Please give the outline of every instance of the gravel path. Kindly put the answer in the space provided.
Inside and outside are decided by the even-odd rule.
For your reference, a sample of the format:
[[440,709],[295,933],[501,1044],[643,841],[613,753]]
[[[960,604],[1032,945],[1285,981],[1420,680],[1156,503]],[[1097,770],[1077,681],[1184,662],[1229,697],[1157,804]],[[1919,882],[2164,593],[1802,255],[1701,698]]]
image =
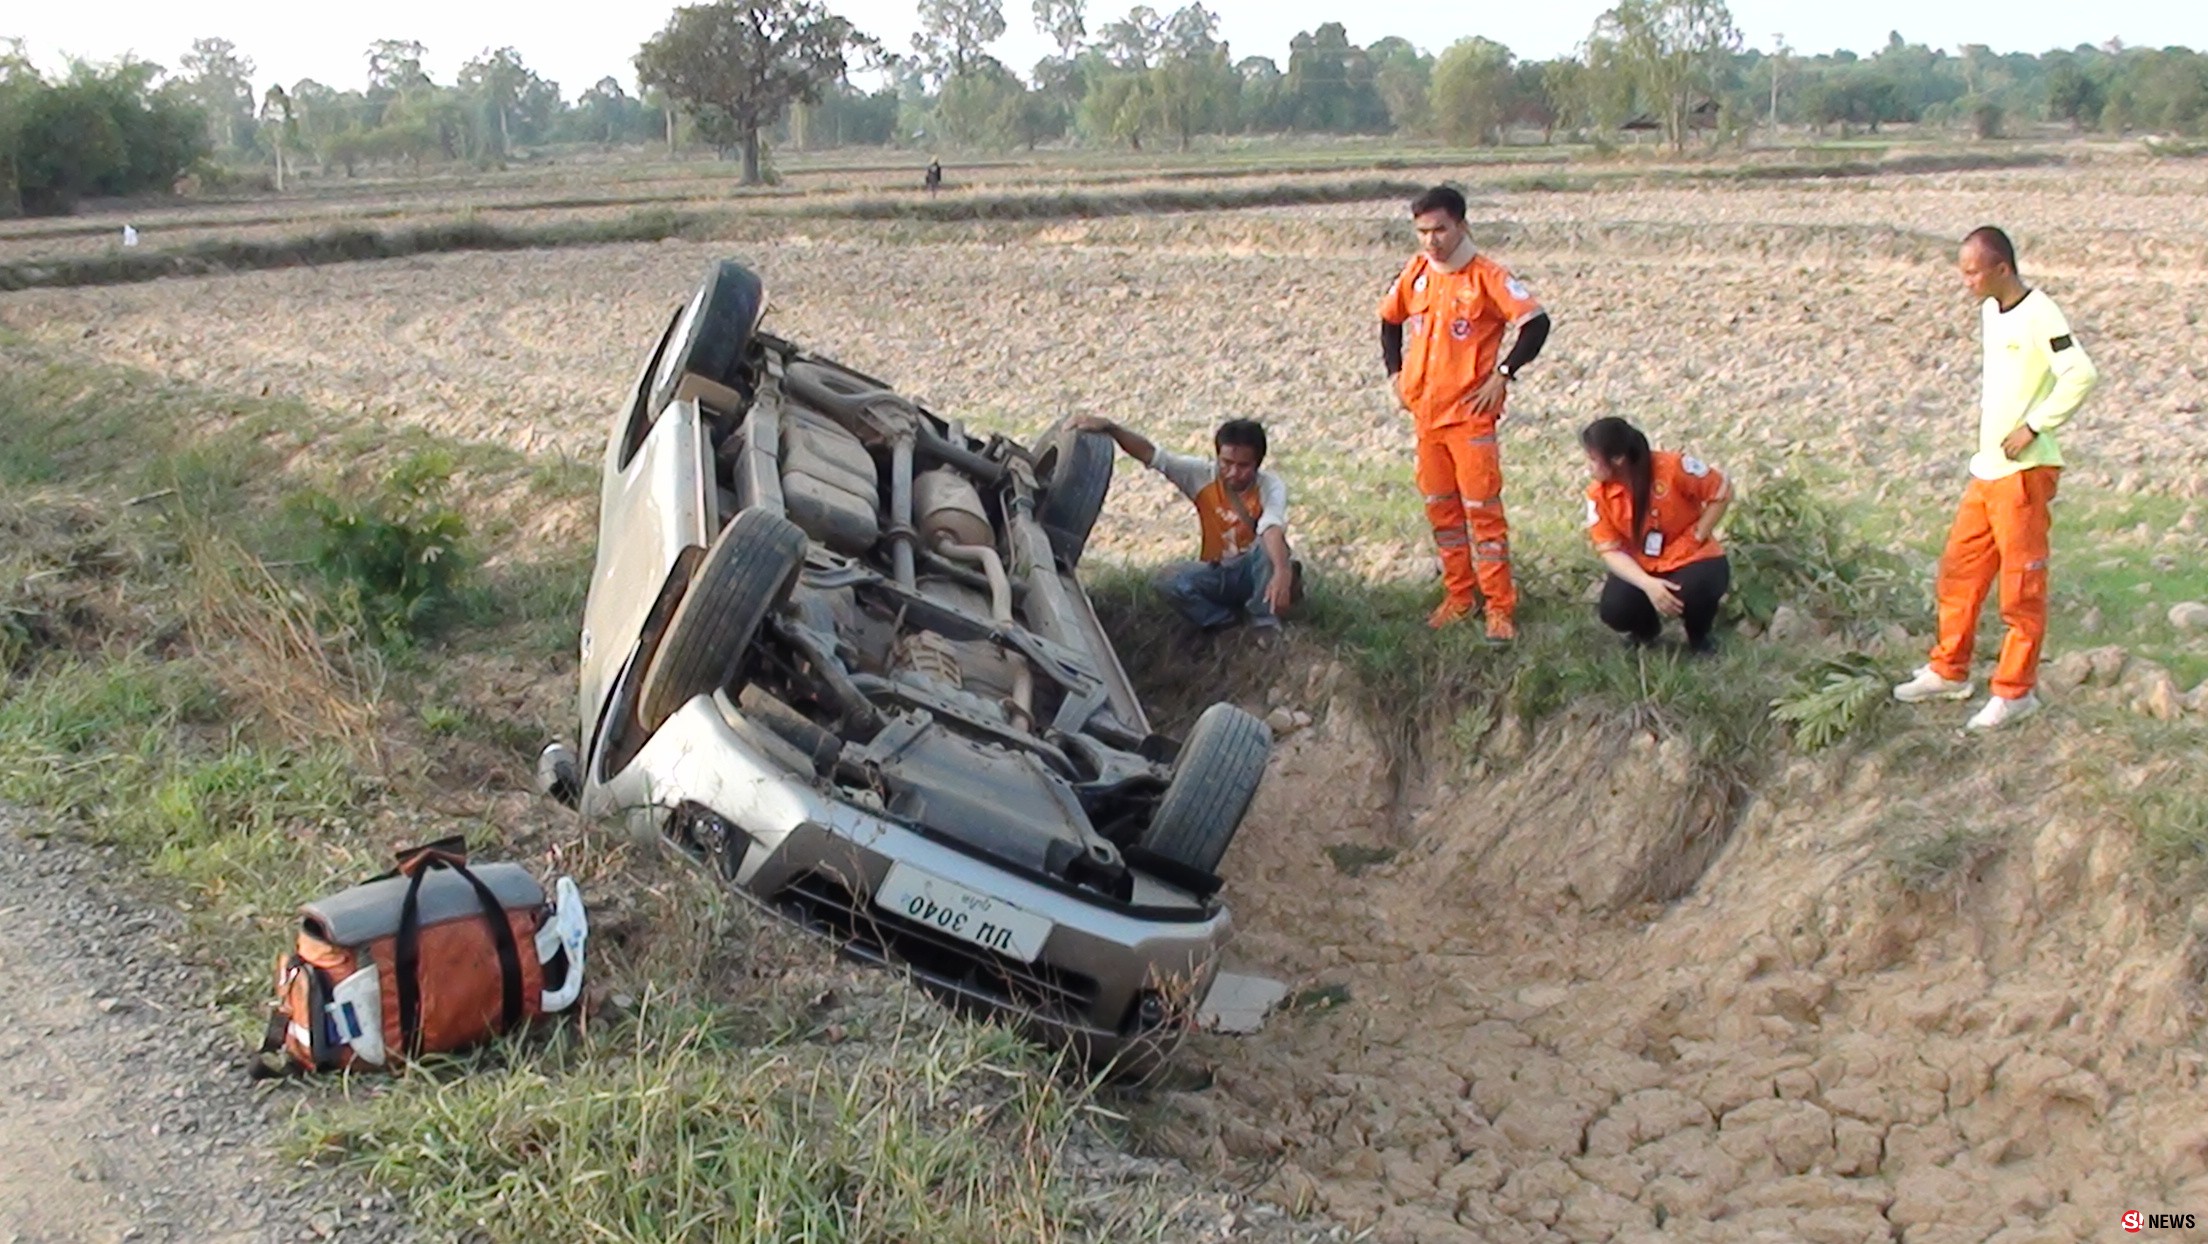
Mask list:
[[349,1179],[302,1171],[274,1152],[281,1119],[292,1098],[254,1089],[243,1074],[239,1041],[207,999],[211,982],[179,959],[177,914],[130,897],[108,879],[114,866],[88,847],[43,835],[27,813],[0,811],[0,1045],[0,1244],[58,1244],[63,1241],[189,1241],[193,1244],[235,1244],[316,1239],[395,1240],[410,1235],[382,1197],[367,1196]]

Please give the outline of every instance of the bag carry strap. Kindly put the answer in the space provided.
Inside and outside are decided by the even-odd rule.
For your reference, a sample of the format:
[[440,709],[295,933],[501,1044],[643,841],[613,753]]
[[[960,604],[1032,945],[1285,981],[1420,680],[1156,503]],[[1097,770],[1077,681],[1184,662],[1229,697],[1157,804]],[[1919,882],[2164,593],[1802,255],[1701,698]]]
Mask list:
[[435,844],[402,861],[401,870],[411,878],[402,905],[394,953],[399,1016],[400,1048],[409,1061],[421,1056],[420,942],[419,889],[431,869],[446,868],[454,872],[474,889],[490,926],[501,972],[501,1031],[513,1027],[523,1016],[523,981],[518,948],[505,907],[485,883]]
[[[315,1072],[332,1070],[337,1064],[329,1051],[327,1020],[330,988],[327,976],[322,970],[307,963],[300,955],[294,954],[286,961],[282,981],[288,982],[295,973],[304,972],[307,978],[306,1013],[301,1022],[308,1033],[310,1061]],[[259,1080],[298,1072],[287,1056],[278,1066],[271,1066],[266,1056],[284,1053],[291,1017],[281,998],[273,1008],[261,1044],[249,1063],[248,1072],[251,1079]]]

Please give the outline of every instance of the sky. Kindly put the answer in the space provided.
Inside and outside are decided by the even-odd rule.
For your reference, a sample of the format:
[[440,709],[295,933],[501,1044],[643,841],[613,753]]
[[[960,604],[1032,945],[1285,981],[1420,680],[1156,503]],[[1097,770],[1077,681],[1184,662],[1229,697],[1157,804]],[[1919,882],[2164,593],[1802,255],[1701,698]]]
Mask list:
[[[173,67],[195,37],[227,37],[257,64],[256,87],[310,77],[342,89],[364,84],[366,45],[379,38],[416,39],[430,50],[424,66],[436,81],[451,82],[462,62],[488,48],[513,45],[528,65],[572,97],[609,74],[633,90],[635,49],[665,24],[673,3],[600,3],[565,10],[538,0],[392,0],[376,5],[298,5],[270,0],[112,0],[66,3],[15,1],[0,19],[0,37],[23,37],[34,62],[52,73],[70,56],[103,61],[131,55]],[[1770,49],[1780,35],[1799,53],[1845,48],[1867,54],[1884,44],[1890,30],[1938,48],[1981,42],[2000,52],[2037,52],[2118,38],[2128,45],[2208,47],[2208,3],[2196,0],[1734,0],[1730,9],[1749,46]],[[1361,46],[1393,34],[1434,52],[1476,34],[1502,42],[1523,58],[1542,59],[1570,52],[1614,0],[1546,0],[1514,5],[1395,4],[1381,17],[1343,0],[1210,0],[1234,56],[1268,55],[1286,67],[1289,39],[1328,20],[1343,20],[1351,40]],[[826,0],[830,8],[896,50],[908,50],[916,24],[913,0]],[[1032,29],[1030,0],[1005,0],[1008,34],[989,50],[1024,75],[1052,46]],[[1116,0],[1089,0],[1091,30],[1123,12]],[[1173,0],[1152,4],[1170,12]]]

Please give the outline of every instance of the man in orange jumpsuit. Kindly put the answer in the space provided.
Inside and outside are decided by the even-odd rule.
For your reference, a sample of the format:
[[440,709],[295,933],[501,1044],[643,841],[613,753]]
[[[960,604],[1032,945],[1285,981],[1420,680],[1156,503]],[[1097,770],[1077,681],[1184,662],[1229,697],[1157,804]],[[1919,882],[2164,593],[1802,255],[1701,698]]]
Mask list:
[[[1380,304],[1382,354],[1399,402],[1415,419],[1417,477],[1443,570],[1445,597],[1428,620],[1437,629],[1479,612],[1484,596],[1486,634],[1493,641],[1515,640],[1516,595],[1512,579],[1507,524],[1501,500],[1503,481],[1496,432],[1511,381],[1536,358],[1549,332],[1550,318],[1515,275],[1477,250],[1467,235],[1464,196],[1445,185],[1422,193],[1409,207],[1421,245]],[[1509,355],[1497,361],[1505,335],[1516,329]]]
[[1942,557],[1937,583],[1938,637],[1927,664],[1893,690],[1895,698],[1906,703],[1967,699],[1978,617],[1987,593],[1998,579],[2000,612],[2007,629],[1985,704],[1966,724],[1972,730],[1995,729],[2035,712],[2041,704],[2033,692],[2045,632],[2051,503],[2063,461],[2054,434],[2082,404],[2099,378],[2097,369],[2073,336],[2067,320],[2051,299],[2021,282],[2013,242],[2000,230],[1987,225],[1966,237],[1957,263],[1966,288],[1980,301],[1983,357],[1979,428],[1966,489]]

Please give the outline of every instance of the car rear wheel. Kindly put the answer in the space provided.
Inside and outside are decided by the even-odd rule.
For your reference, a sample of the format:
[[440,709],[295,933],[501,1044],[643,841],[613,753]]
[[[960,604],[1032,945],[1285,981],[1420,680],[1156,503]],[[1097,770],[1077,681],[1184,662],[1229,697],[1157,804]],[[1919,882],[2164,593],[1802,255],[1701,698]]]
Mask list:
[[1114,445],[1110,438],[1104,434],[1075,432],[1061,420],[1045,434],[1037,464],[1041,497],[1036,514],[1057,553],[1069,567],[1078,565],[1093,526],[1105,503],[1113,470]]
[[1171,779],[1140,842],[1147,852],[1214,876],[1264,776],[1272,743],[1270,731],[1263,721],[1230,704],[1217,703],[1203,712],[1182,748]]
[[655,414],[672,400],[685,374],[696,374],[717,384],[735,387],[746,349],[765,309],[764,284],[756,274],[733,260],[721,260],[712,266],[673,330],[653,381],[651,405]]
[[692,698],[734,683],[750,646],[769,612],[788,596],[803,562],[806,544],[802,530],[781,515],[757,509],[740,511],[715,540],[676,610],[644,674],[638,701],[638,721],[649,735]]

